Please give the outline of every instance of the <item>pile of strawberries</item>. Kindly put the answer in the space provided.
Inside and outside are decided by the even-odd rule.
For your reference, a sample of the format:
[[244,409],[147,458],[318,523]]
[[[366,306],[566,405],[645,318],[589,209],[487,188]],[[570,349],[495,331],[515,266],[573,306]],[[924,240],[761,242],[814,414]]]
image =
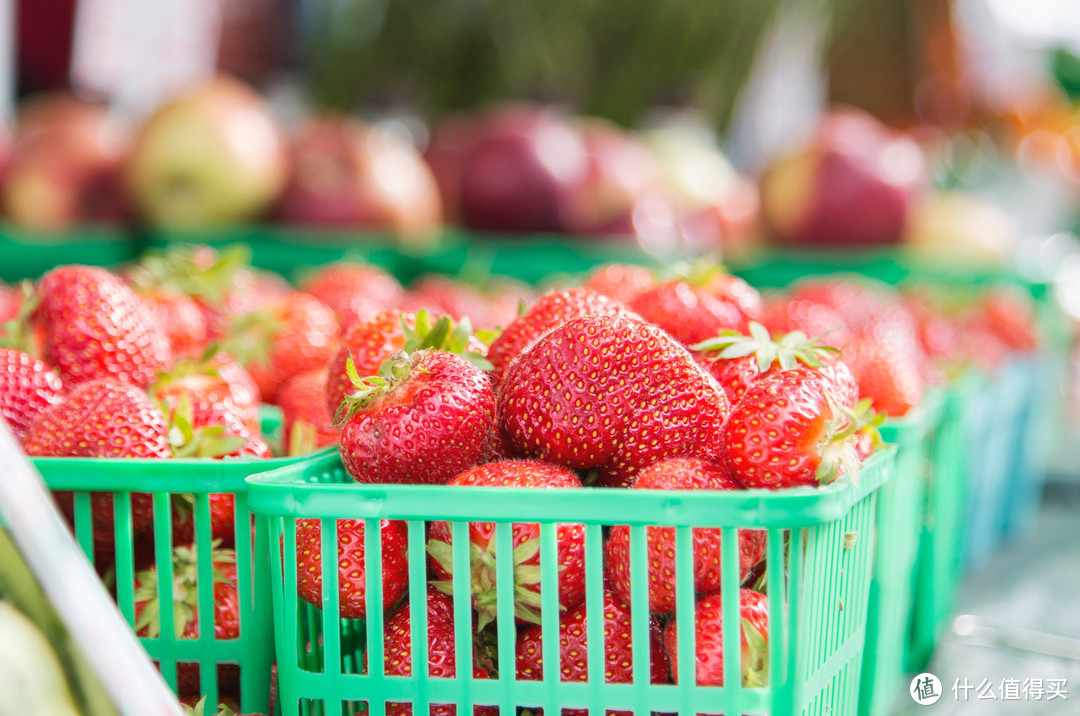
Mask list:
[[[408,289],[374,266],[344,263],[322,267],[303,278],[297,291],[277,276],[250,268],[242,251],[199,248],[150,256],[119,274],[82,266],[60,266],[23,291],[1,287],[0,411],[30,456],[250,459],[272,454],[258,421],[259,402],[276,403],[285,417],[280,453],[295,455],[338,443],[344,466],[356,482],[563,489],[739,490],[815,487],[856,472],[878,443],[876,427],[885,416],[902,417],[918,405],[928,385],[942,381],[967,362],[993,369],[1010,353],[1036,349],[1032,305],[1024,295],[996,289],[961,301],[923,286],[904,292],[854,276],[811,279],[766,298],[742,280],[706,264],[662,273],[620,263],[599,267],[580,286],[556,288],[538,296],[522,284],[500,279],[480,288],[440,276],[423,277]],[[720,529],[693,530],[698,683],[722,684]],[[562,679],[585,680],[584,527],[563,523],[557,528]],[[677,680],[673,528],[647,529],[653,682]],[[513,525],[518,678],[541,679],[540,586],[538,525]],[[381,522],[386,673],[409,674],[410,616],[407,602],[407,530],[403,522]],[[606,680],[630,682],[629,539],[626,526],[614,526],[607,537],[604,599]],[[428,592],[430,674],[454,674],[450,525],[434,521],[427,534],[432,580]],[[233,495],[211,495],[215,569],[225,577],[215,586],[215,634],[224,639],[237,634]],[[151,496],[135,493],[132,501],[137,567],[137,630],[145,636],[157,628],[152,548]],[[338,555],[341,617],[365,617],[364,522],[338,521]],[[748,587],[740,591],[744,684],[766,684],[768,617],[764,595]],[[472,599],[480,632],[495,618],[493,524],[470,525]],[[322,565],[319,521],[299,519],[295,530],[299,597],[321,607]],[[174,503],[175,575],[193,577],[190,504]],[[739,536],[740,575],[749,586],[764,570],[764,533],[743,529]],[[94,540],[98,554],[113,553],[112,501],[94,499]],[[180,671],[181,695],[195,696],[198,676]],[[194,637],[199,628],[191,608],[177,632]],[[477,659],[476,675],[491,675],[490,660]],[[72,497],[59,494],[58,503],[70,518]]]

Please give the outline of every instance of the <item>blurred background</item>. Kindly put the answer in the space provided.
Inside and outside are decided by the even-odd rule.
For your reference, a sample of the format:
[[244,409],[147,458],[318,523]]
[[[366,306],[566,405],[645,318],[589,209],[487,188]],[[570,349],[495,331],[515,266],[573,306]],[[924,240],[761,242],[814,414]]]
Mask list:
[[[978,617],[949,632],[930,666],[948,688],[959,678],[1077,677],[1080,658],[1078,591],[1080,468],[1071,449],[1080,431],[1080,109],[1080,3],[1075,0],[668,0],[662,3],[560,0],[0,0],[0,279],[33,278],[61,262],[120,264],[145,250],[177,243],[246,244],[255,265],[284,273],[345,256],[397,262],[390,268],[404,281],[425,266],[464,278],[499,272],[533,283],[609,260],[662,262],[709,253],[736,268],[757,265],[769,257],[811,254],[831,266],[904,265],[1018,276],[1056,308],[1053,339],[1061,351],[1051,381],[1065,406],[1038,448],[1050,482],[1039,518],[1026,534],[974,572],[960,597],[960,610]],[[1077,713],[1066,704],[1039,704],[1028,710],[953,700],[950,713]],[[914,704],[899,695],[895,713]]]

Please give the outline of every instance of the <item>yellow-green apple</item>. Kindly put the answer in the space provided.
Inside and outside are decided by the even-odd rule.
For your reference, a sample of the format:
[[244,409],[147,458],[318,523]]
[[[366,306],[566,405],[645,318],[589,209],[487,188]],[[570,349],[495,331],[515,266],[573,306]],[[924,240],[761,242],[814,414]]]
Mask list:
[[325,116],[311,120],[301,127],[292,138],[290,176],[276,208],[276,217],[285,223],[340,228],[364,228],[385,230],[411,241],[422,241],[435,236],[442,222],[441,198],[434,176],[422,157],[409,141],[395,134],[343,116]]
[[259,216],[277,197],[285,183],[288,163],[284,137],[277,119],[264,99],[246,84],[224,75],[194,87],[155,110],[138,132],[126,173],[126,185],[135,206],[146,221],[164,227],[193,229],[240,222]]
[[511,105],[490,110],[482,119],[478,135],[464,154],[461,171],[460,201],[462,223],[471,228],[484,231],[511,232],[565,231],[569,226],[569,204],[585,181],[588,170],[588,156],[580,130],[554,110],[530,105]]
[[771,231],[778,239],[791,244],[822,245],[872,245],[898,242],[903,234],[913,202],[921,195],[927,180],[926,160],[918,144],[908,136],[895,132],[860,110],[835,109],[822,122],[810,143],[797,152],[781,157],[766,170],[761,183],[763,212]]
[[975,196],[957,191],[929,194],[915,206],[903,240],[910,252],[921,258],[932,261],[962,261],[969,264],[1000,265],[1006,261],[1019,241],[1018,227],[1012,217],[996,206]]

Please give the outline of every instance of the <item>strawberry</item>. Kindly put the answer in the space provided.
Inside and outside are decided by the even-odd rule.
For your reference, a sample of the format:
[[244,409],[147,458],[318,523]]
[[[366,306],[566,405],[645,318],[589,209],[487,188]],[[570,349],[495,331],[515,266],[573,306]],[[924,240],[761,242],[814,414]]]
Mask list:
[[762,323],[774,336],[799,331],[821,343],[836,348],[843,346],[853,336],[845,319],[839,312],[829,306],[809,300],[782,296],[773,298],[765,302],[762,317]]
[[659,326],[685,345],[698,343],[726,329],[743,330],[746,326],[746,318],[734,302],[718,298],[705,289],[695,287],[681,279],[661,284],[638,295],[630,304],[630,308],[647,320]]
[[[219,704],[217,711],[212,714],[207,709],[206,698],[205,696],[200,699],[192,706],[184,703],[184,710],[185,716],[262,716],[264,715],[251,713],[245,714],[238,714],[238,708],[224,702]],[[182,703],[185,699],[181,699]]]
[[294,293],[274,300],[267,306],[237,319],[232,326],[233,333],[226,343],[226,350],[235,357],[248,369],[258,386],[264,400],[273,402],[280,387],[293,376],[326,365],[337,351],[338,337],[338,324],[332,310],[313,296],[302,293]]
[[15,289],[0,281],[0,325],[18,316],[20,302],[19,295]]
[[601,315],[630,317],[634,315],[618,302],[588,289],[575,288],[549,293],[543,296],[524,313],[512,321],[491,344],[487,356],[494,368],[493,377],[499,381],[513,360],[545,333],[564,324],[571,319],[589,315]]
[[420,277],[411,284],[410,292],[414,300],[421,299],[438,307],[440,313],[448,316],[457,321],[467,316],[474,325],[482,325],[487,313],[486,300],[477,290],[467,283],[443,275],[429,274]]
[[[674,458],[652,464],[638,474],[632,489],[669,490],[740,490],[740,486],[731,476],[727,468],[692,458]],[[674,611],[676,603],[675,576],[675,528],[649,526],[646,533],[650,612],[665,613]],[[721,528],[695,528],[692,533],[694,569],[693,583],[696,594],[719,590],[721,582]],[[630,529],[625,524],[613,526],[607,546],[607,566],[612,588],[624,599],[631,600],[630,549]],[[745,580],[752,567],[764,557],[766,532],[758,530],[739,530],[740,581]]]
[[[427,593],[427,636],[428,676],[437,679],[453,679],[456,675],[455,629],[452,599],[429,587]],[[412,675],[412,631],[410,605],[406,600],[386,621],[382,649],[384,673],[392,677],[407,677]],[[411,704],[390,702],[386,704],[386,716],[411,716],[413,709]],[[432,704],[428,713],[432,716],[455,716],[458,712],[456,706],[448,704]],[[498,707],[478,706],[474,708],[474,716],[498,716]],[[474,655],[472,671],[474,678],[490,678],[489,672],[479,664]],[[364,652],[364,670],[367,671],[369,655],[373,651],[369,649]]]
[[[558,466],[535,461],[514,460],[477,466],[456,476],[448,485],[458,487],[504,487],[558,489],[581,487],[581,483],[572,471]],[[519,621],[540,623],[540,527],[534,523],[513,523],[512,531],[515,595],[515,613]],[[483,628],[496,616],[494,522],[473,522],[469,524],[471,584],[474,606],[480,616],[479,628]],[[557,561],[559,565],[559,602],[562,609],[569,609],[581,603],[585,597],[584,570],[584,526],[576,523],[557,524]],[[427,548],[435,574],[446,581],[435,584],[439,588],[450,592],[453,569],[451,529],[448,523],[436,520],[431,525]]]
[[490,364],[483,358],[488,348],[472,334],[472,327],[470,321],[461,321],[456,324],[449,318],[444,316],[433,322],[426,311],[415,314],[388,311],[380,314],[370,320],[355,324],[347,331],[342,344],[329,364],[326,397],[327,407],[331,415],[337,415],[347,394],[352,393],[355,388],[346,368],[347,360],[352,357],[358,376],[376,376],[391,356],[402,351],[411,353],[429,348],[456,353],[481,368],[490,369]]
[[[230,493],[209,493],[208,499],[211,533],[211,539],[225,549],[235,547],[235,496]],[[195,538],[194,519],[194,496],[186,493],[172,495],[172,531],[174,544],[183,545],[192,544]]]
[[[736,331],[723,331],[717,336],[691,347],[695,352],[695,358],[722,386],[732,404],[737,403],[747,391],[751,384],[771,371],[792,369],[801,363],[818,369],[826,362],[835,361],[835,356],[829,355],[838,351],[810,340],[800,331],[790,332],[774,342],[763,325],[752,321],[749,325],[749,335],[745,336]],[[854,389],[853,378],[850,386],[837,386],[841,393],[848,388]]]
[[979,308],[981,321],[1011,349],[1024,352],[1032,352],[1038,347],[1034,307],[1030,296],[1017,289],[1009,287],[999,287],[989,291],[983,298]]
[[894,342],[858,337],[849,342],[844,351],[845,363],[849,365],[857,383],[859,394],[872,399],[873,409],[892,417],[902,417],[921,402],[925,386],[920,368],[922,364],[920,351],[916,350],[913,344],[902,346]]
[[830,483],[845,471],[857,473],[859,462],[856,433],[866,428],[868,419],[860,417],[868,405],[846,406],[839,403],[834,385],[828,376],[807,365],[771,373],[753,383],[733,410],[724,431],[723,444],[724,459],[735,479],[748,488],[778,488],[815,485]]
[[103,378],[74,386],[64,400],[46,409],[30,426],[23,447],[27,454],[33,456],[80,457],[112,457],[171,458],[167,436],[165,417],[144,391],[133,385],[119,382],[111,378]]
[[495,436],[495,400],[491,381],[485,373],[458,355],[426,349],[391,362],[383,376],[361,378],[350,368],[357,392],[346,398],[340,439],[342,462],[354,480],[364,483],[443,484],[462,471],[479,463]]
[[333,425],[335,417],[327,411],[325,396],[328,370],[323,368],[296,375],[290,379],[279,392],[278,404],[282,412],[284,429],[283,440],[288,455],[300,455],[338,442],[340,430]]
[[[141,458],[171,458],[165,417],[141,389],[106,378],[80,384],[71,391],[65,400],[52,406],[39,415],[30,426],[22,447],[29,456]],[[114,511],[112,493],[94,493],[91,500],[95,553],[101,555],[110,551],[114,543]],[[153,525],[152,495],[145,493],[131,493],[132,530],[137,534]],[[54,498],[69,523],[73,525],[74,505],[72,492],[54,492]]]
[[815,277],[802,280],[793,285],[790,297],[795,300],[803,300],[826,306],[834,310],[844,318],[845,326],[857,333],[863,332],[867,324],[873,321],[878,314],[889,306],[899,302],[899,297],[895,290],[883,283],[863,276],[838,274],[828,277]]
[[224,351],[218,351],[209,358],[209,367],[222,379],[227,383],[235,401],[238,405],[257,404],[263,400],[259,388],[251,374],[242,366],[240,362]]
[[70,386],[96,379],[110,377],[143,387],[152,381],[156,372],[167,368],[172,360],[168,340],[151,311],[120,278],[100,268],[81,266],[63,266],[47,272],[38,285],[40,301],[35,312],[36,319],[44,328],[43,360],[54,367],[66,385]]
[[[741,633],[741,653],[740,658],[742,683],[743,687],[759,687],[768,685],[769,665],[768,638],[768,603],[765,595],[748,589],[741,589],[739,593]],[[723,624],[720,592],[699,598],[695,608],[695,641],[696,681],[699,686],[724,686]],[[670,663],[672,679],[677,684],[679,673],[677,633],[677,619],[673,617],[664,631],[664,643]]]
[[[175,639],[199,639],[197,572],[198,562],[196,550],[189,546],[179,546],[173,550],[173,573],[172,594],[174,617],[173,624]],[[211,554],[213,573],[213,628],[215,640],[236,640],[240,634],[236,557],[232,550],[214,549]],[[135,628],[138,636],[151,639],[158,638],[161,632],[161,599],[165,596],[160,588],[156,566],[135,575]],[[198,695],[200,691],[198,664],[180,663],[177,667],[177,692],[182,695]],[[238,691],[239,670],[224,670],[221,676],[220,690],[232,692]]]
[[581,470],[598,469],[601,485],[626,486],[638,470],[664,458],[684,456],[719,461],[723,428],[731,409],[722,387],[696,363],[690,353],[663,330],[630,317],[589,316],[571,320],[546,334],[512,364],[503,378],[498,401],[499,424],[511,446],[521,454]]
[[169,340],[171,352],[175,356],[197,356],[205,350],[210,336],[206,318],[195,299],[181,293],[157,289],[140,293],[142,300],[150,309],[156,321],[157,325],[161,326]]
[[356,263],[340,262],[323,266],[307,276],[300,285],[301,290],[320,300],[334,311],[342,328],[346,329],[356,322],[370,319],[380,312],[398,307],[404,297],[404,290],[397,280],[381,269],[374,266]]
[[483,294],[486,312],[476,319],[475,326],[482,329],[495,330],[504,328],[517,318],[522,305],[532,305],[537,299],[537,295],[528,284],[504,277],[491,277],[485,284]]
[[[628,604],[615,592],[605,588],[603,596],[603,648],[605,670],[604,683],[633,683],[633,657],[631,631],[631,612]],[[564,682],[588,682],[588,643],[586,606],[582,604],[561,615],[559,622],[559,679]],[[540,681],[543,677],[542,628],[538,625],[532,625],[519,631],[516,646],[516,677],[524,681]],[[667,657],[662,645],[662,636],[658,623],[652,620],[649,631],[650,683],[665,684],[668,678]],[[587,716],[588,709],[562,709],[562,716]],[[633,712],[608,710],[608,716],[627,716]]]
[[6,420],[19,442],[24,439],[33,420],[44,411],[62,400],[63,385],[59,376],[45,363],[20,350],[0,347],[0,419]]
[[[181,399],[185,399],[190,407],[193,427],[202,427],[211,425],[244,426],[248,432],[257,432],[261,428],[256,397],[245,383],[251,377],[239,365],[229,366],[232,359],[219,353],[209,354],[197,358],[184,358],[178,361],[170,371],[159,373],[148,391],[167,414],[179,405]],[[243,371],[243,375],[231,375],[232,382],[221,375],[224,371],[228,376],[230,371]]]
[[637,296],[654,287],[656,283],[652,271],[643,267],[629,264],[612,263],[600,266],[593,270],[583,283],[583,287],[609,297],[625,305],[629,305]]
[[[339,604],[340,617],[361,620],[366,614],[366,602],[364,520],[337,520]],[[297,519],[296,524],[297,590],[300,598],[321,609],[323,602],[322,590],[323,564],[321,557],[321,522],[317,519]],[[383,609],[391,607],[406,593],[408,560],[407,541],[407,523],[399,521],[380,520],[380,532],[382,560]]]

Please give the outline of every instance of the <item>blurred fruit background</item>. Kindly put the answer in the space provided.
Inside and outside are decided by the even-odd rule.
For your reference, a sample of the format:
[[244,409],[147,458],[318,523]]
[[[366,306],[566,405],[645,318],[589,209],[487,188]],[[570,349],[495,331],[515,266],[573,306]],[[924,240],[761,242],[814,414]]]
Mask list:
[[[1080,11],[1075,0],[667,0],[665,3],[616,3],[602,0],[7,0],[0,3],[0,324],[18,318],[27,309],[16,285],[69,263],[114,268],[161,323],[199,326],[184,336],[169,330],[172,353],[194,361],[212,341],[233,339],[225,349],[246,365],[243,344],[264,344],[269,324],[305,345],[307,362],[251,374],[265,401],[274,401],[291,415],[312,409],[308,395],[322,395],[327,365],[350,327],[374,319],[382,310],[432,310],[488,331],[504,328],[549,289],[582,283],[621,301],[689,346],[713,335],[726,309],[741,328],[758,316],[770,331],[824,329],[838,312],[851,333],[836,333],[863,390],[880,380],[870,373],[892,360],[889,379],[902,384],[905,372],[954,380],[963,362],[996,377],[1013,354],[1035,355],[1040,389],[1048,395],[1037,435],[1039,478],[1048,480],[1037,521],[1005,553],[975,561],[959,610],[976,612],[1008,641],[1009,628],[1072,638],[1070,656],[1044,670],[1075,675],[1080,648],[1075,569],[1059,569],[1079,557],[1080,464],[1072,456],[1080,434]],[[1047,653],[1037,639],[987,647],[958,626],[928,667],[949,687],[957,679],[1041,677]],[[834,287],[791,289],[797,278],[837,272],[859,273],[903,288],[838,296]],[[712,276],[693,275],[693,259],[724,263],[765,295],[749,313]],[[702,336],[678,335],[686,315],[669,316],[663,291],[681,292],[679,310],[715,310],[698,327]],[[921,377],[909,385],[884,388],[895,418],[922,401]],[[337,439],[285,427],[283,451],[295,455]],[[900,321],[876,344],[864,313],[878,310]],[[899,694],[892,712],[903,713],[912,700]],[[310,421],[326,420],[321,400]]]

